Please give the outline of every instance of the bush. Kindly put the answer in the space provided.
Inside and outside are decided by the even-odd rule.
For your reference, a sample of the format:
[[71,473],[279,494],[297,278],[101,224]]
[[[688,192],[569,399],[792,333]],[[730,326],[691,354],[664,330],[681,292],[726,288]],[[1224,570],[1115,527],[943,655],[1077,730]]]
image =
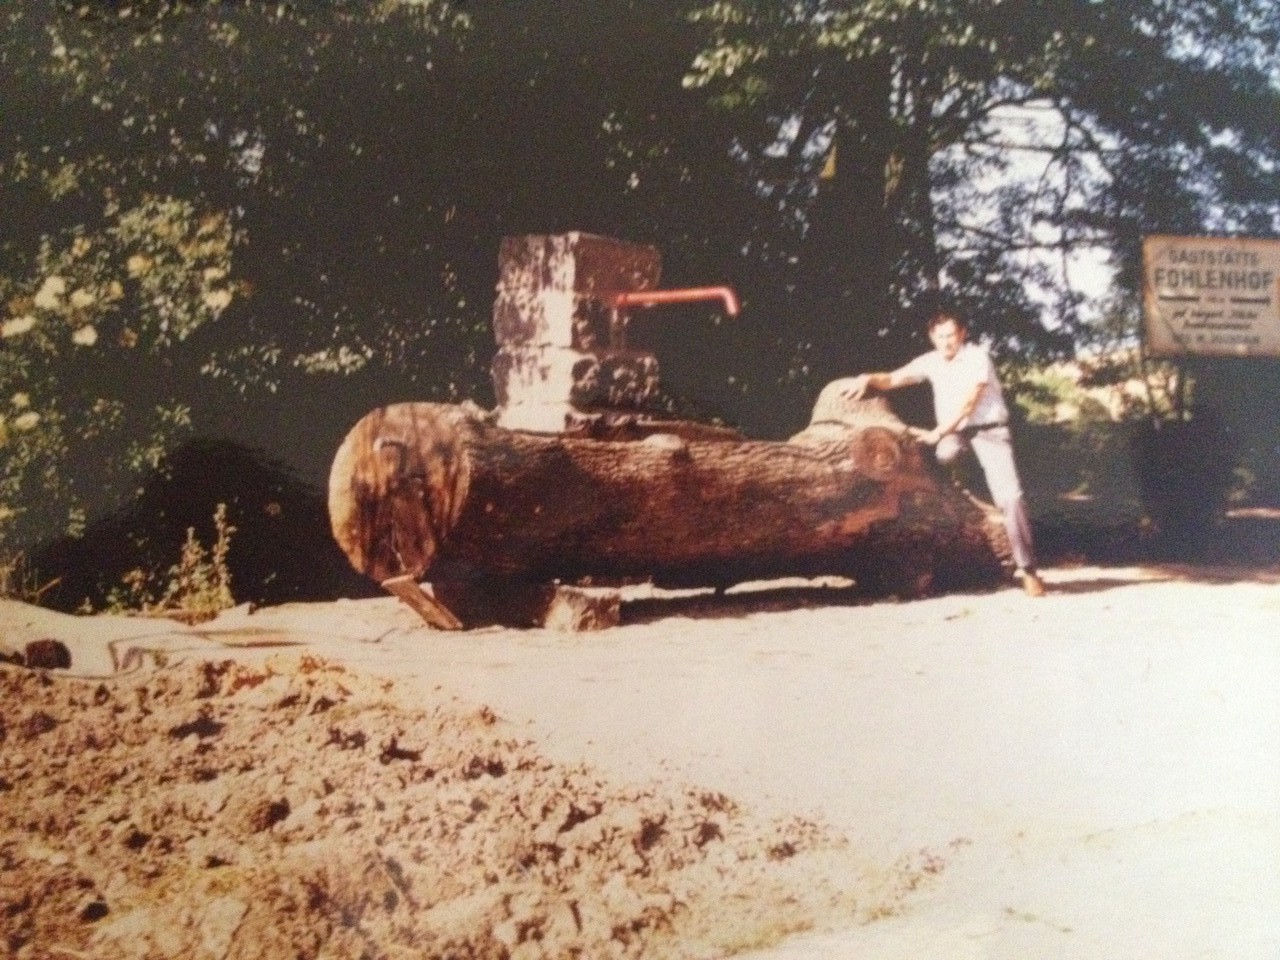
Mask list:
[[0,599],[11,599],[38,605],[45,594],[59,583],[57,578],[42,583],[40,577],[23,552],[6,555],[0,554]]
[[1209,544],[1228,504],[1229,494],[1236,480],[1235,457],[1227,432],[1213,414],[1203,413],[1190,420],[1168,420],[1145,423],[1136,428],[1134,439],[1135,461],[1144,504],[1163,541],[1175,551],[1199,553]]
[[178,562],[170,567],[163,581],[139,568],[124,575],[121,586],[109,596],[108,608],[117,611],[138,611],[145,614],[167,616],[193,623],[206,621],[234,605],[228,560],[231,538],[236,529],[227,521],[225,504],[219,503],[213,516],[215,538],[212,547],[207,548],[196,538],[194,528],[189,528]]

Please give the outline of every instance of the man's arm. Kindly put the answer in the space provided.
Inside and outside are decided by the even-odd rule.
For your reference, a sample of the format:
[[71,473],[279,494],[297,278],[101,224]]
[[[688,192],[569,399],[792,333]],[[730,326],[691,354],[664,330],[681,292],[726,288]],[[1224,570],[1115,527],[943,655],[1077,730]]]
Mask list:
[[889,372],[876,372],[864,374],[852,378],[840,391],[843,396],[851,400],[861,400],[868,391],[885,392],[922,382],[924,378],[909,371],[908,366]]
[[972,390],[960,408],[958,414],[947,423],[938,425],[930,431],[911,430],[912,435],[921,442],[931,445],[935,445],[945,436],[956,431],[960,423],[964,422],[973,412],[985,388],[985,383],[978,383]]

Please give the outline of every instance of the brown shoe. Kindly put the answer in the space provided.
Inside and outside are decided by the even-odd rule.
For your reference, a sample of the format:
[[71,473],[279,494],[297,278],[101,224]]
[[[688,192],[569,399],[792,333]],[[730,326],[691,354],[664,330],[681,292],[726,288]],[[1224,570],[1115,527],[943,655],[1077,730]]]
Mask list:
[[1044,583],[1040,577],[1034,572],[1026,571],[1020,571],[1018,574],[1021,580],[1023,589],[1027,596],[1032,597],[1043,597],[1046,593],[1046,588]]

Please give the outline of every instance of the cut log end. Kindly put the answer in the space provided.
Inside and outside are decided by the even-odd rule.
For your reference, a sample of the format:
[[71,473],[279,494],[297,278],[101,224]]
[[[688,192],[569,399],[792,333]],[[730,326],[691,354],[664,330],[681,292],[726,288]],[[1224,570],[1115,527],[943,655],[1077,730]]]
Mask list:
[[328,504],[332,533],[356,570],[380,582],[403,576],[420,578],[431,565],[441,544],[448,535],[466,493],[470,470],[462,440],[470,411],[433,404],[400,404],[372,411],[352,428],[337,452],[329,477]]

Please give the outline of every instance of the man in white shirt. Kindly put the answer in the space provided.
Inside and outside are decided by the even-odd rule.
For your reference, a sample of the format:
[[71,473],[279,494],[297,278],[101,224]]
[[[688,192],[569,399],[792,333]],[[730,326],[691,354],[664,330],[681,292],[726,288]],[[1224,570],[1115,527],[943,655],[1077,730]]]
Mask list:
[[929,338],[935,349],[890,372],[870,373],[851,378],[843,393],[850,400],[860,400],[868,390],[883,392],[927,381],[932,389],[937,426],[930,430],[912,429],[913,435],[923,443],[936,446],[936,456],[944,465],[954,461],[965,449],[972,449],[982,468],[995,505],[1001,510],[1019,578],[1027,595],[1039,598],[1046,590],[1037,572],[1029,518],[1014,459],[1008,420],[1008,411],[992,360],[984,347],[967,342],[967,329],[962,319],[941,312],[929,322]]

